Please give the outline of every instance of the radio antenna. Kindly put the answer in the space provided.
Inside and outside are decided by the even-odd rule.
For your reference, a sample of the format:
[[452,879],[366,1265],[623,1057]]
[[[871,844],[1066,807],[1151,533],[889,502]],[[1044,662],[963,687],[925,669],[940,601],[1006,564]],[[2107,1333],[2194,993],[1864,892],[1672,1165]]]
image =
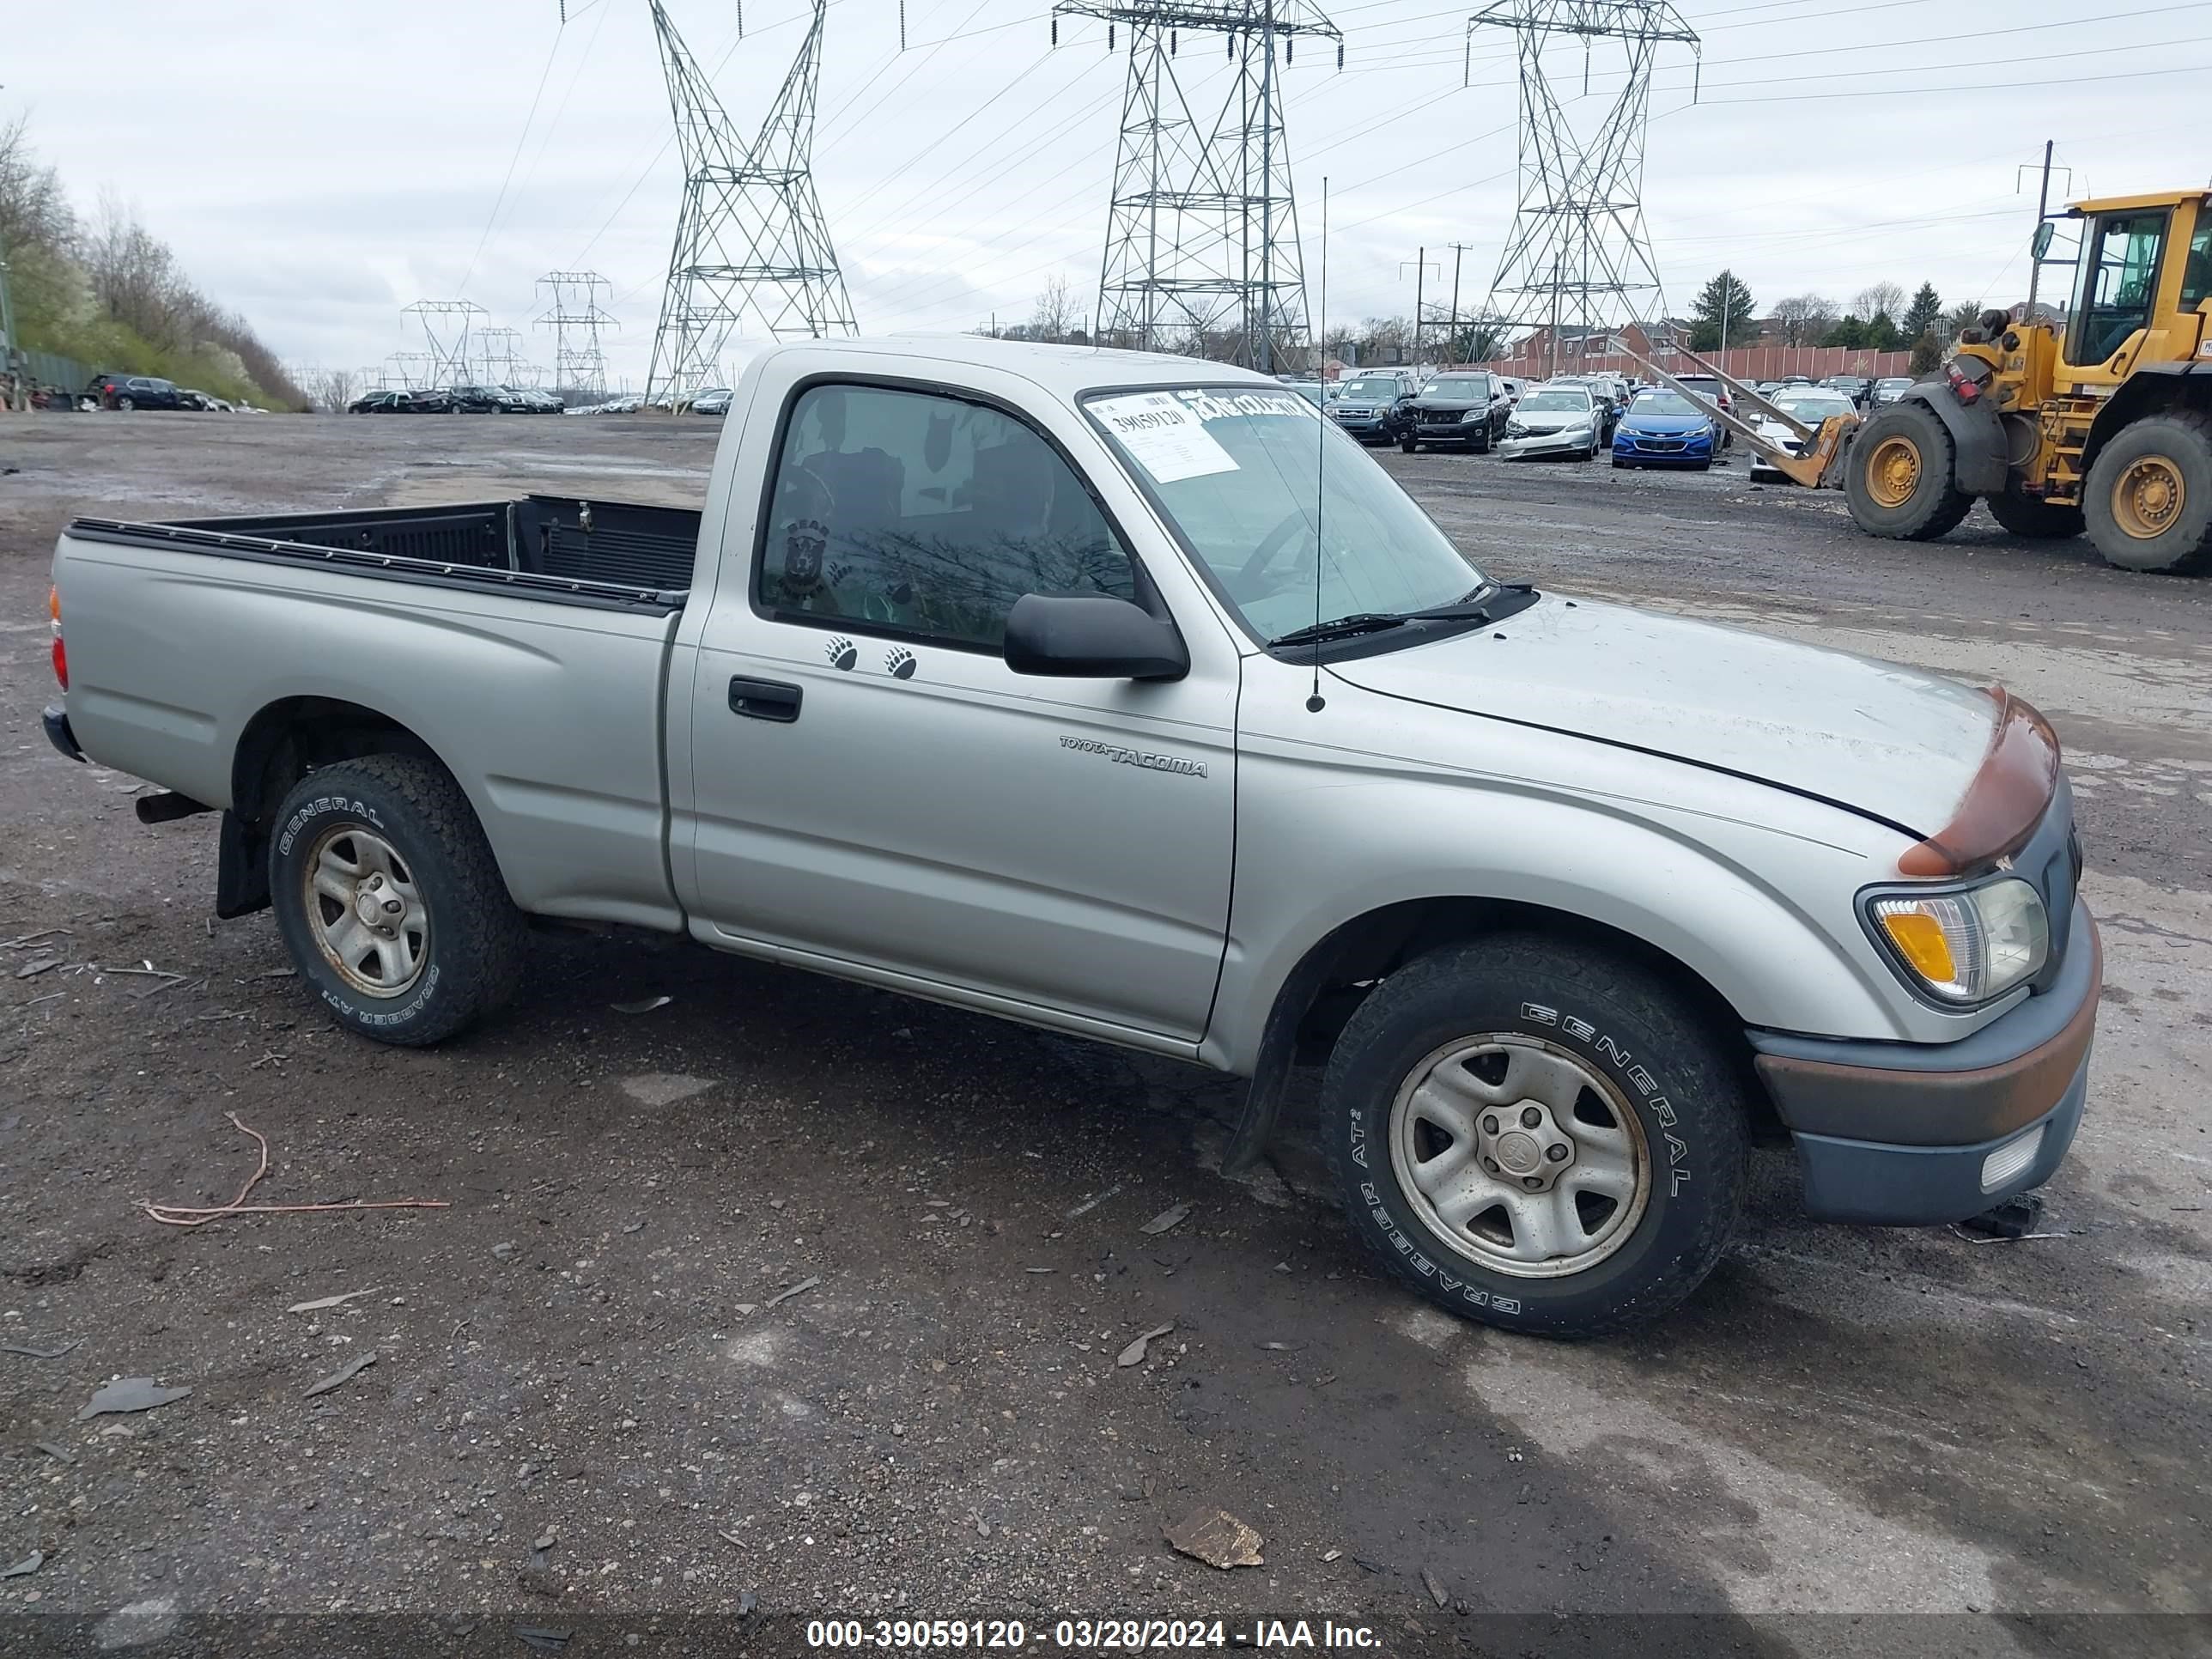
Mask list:
[[[1329,176],[1324,175],[1322,183],[1322,217],[1317,347],[1320,358],[1318,371],[1323,401],[1316,406],[1316,441],[1315,546],[1315,624],[1317,629],[1321,622],[1323,556],[1322,520],[1327,428],[1327,349],[1326,301],[1328,270]],[[1326,705],[1319,687],[1322,641],[1315,638],[1311,691],[1305,706],[1310,713],[1320,713]]]

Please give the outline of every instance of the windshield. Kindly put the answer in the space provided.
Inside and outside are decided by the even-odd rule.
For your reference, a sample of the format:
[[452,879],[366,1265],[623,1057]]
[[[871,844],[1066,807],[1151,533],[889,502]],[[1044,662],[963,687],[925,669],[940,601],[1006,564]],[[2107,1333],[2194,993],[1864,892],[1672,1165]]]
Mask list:
[[1268,641],[1311,623],[1365,612],[1396,613],[1452,603],[1483,586],[1484,577],[1356,441],[1316,416],[1311,404],[1292,392],[1231,386],[1093,394],[1083,404],[1252,632]]
[[1490,395],[1490,382],[1487,375],[1444,374],[1433,380],[1426,389],[1430,394],[1453,397],[1486,398]]
[[1399,391],[1398,381],[1387,378],[1357,379],[1346,386],[1341,394],[1345,398],[1372,401],[1394,401]]
[[1634,400],[1631,412],[1633,416],[1691,416],[1704,412],[1694,408],[1686,398],[1671,390],[1640,392]]
[[1793,396],[1784,392],[1771,398],[1775,406],[1792,415],[1802,422],[1814,423],[1831,416],[1854,412],[1851,399],[1839,394],[1799,394]]
[[1537,390],[1524,398],[1519,407],[1521,413],[1585,411],[1591,406],[1589,393],[1579,389],[1551,388]]

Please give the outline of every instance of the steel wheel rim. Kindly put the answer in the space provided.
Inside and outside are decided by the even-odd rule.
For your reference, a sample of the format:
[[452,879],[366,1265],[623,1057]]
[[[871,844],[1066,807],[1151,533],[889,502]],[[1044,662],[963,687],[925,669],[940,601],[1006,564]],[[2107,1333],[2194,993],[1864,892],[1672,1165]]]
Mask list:
[[1892,435],[1877,443],[1869,459],[1866,472],[1869,491],[1881,506],[1892,508],[1902,506],[1911,498],[1918,482],[1922,462],[1917,444],[1904,435]]
[[[1436,1049],[1411,1071],[1393,1102],[1389,1131],[1393,1167],[1400,1188],[1421,1220],[1458,1255],[1490,1271],[1520,1278],[1559,1278],[1585,1272],[1613,1255],[1632,1237],[1647,1208],[1652,1181],[1650,1152],[1640,1122],[1622,1092],[1571,1053],[1542,1039],[1518,1033],[1493,1033],[1455,1040]],[[1565,1156],[1547,1155],[1565,1142]]]
[[311,848],[303,867],[303,906],[311,933],[326,961],[350,988],[372,998],[390,999],[404,994],[422,975],[429,945],[429,916],[409,867],[385,837],[362,825],[342,824],[325,830]]
[[2112,497],[2112,515],[2124,532],[2139,540],[2154,539],[2166,532],[2179,518],[2185,501],[2185,485],[2180,469],[2167,457],[2148,454],[2130,464],[2114,482]]

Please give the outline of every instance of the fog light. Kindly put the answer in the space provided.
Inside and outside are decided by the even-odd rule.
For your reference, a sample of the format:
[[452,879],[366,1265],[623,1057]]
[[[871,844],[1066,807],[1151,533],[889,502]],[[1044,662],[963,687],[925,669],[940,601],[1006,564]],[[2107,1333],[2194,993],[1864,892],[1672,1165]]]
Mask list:
[[2043,1126],[1989,1154],[1983,1164],[1980,1182],[1982,1191],[1991,1193],[2012,1181],[2033,1164],[2043,1138]]

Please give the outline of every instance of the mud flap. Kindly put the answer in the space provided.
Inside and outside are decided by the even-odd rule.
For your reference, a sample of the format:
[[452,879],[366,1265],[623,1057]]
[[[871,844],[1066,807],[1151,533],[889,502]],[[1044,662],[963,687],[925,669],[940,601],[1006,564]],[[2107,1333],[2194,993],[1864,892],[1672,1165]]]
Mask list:
[[219,861],[216,915],[226,921],[268,908],[271,902],[267,869],[267,837],[259,828],[241,818],[234,811],[222,812],[219,834]]

